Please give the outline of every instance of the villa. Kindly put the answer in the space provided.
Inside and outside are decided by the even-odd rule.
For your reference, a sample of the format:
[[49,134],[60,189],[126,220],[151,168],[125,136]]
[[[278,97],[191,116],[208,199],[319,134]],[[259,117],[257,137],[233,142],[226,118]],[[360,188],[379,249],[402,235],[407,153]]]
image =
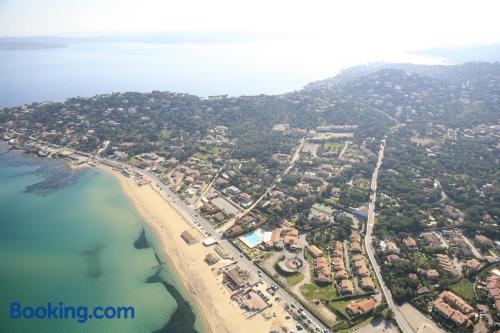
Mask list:
[[340,293],[345,295],[346,294],[352,294],[354,293],[354,289],[352,281],[348,279],[343,279],[345,280],[341,280],[340,285]]
[[412,250],[417,249],[417,244],[414,238],[408,237],[409,238],[405,238],[403,241],[404,244],[407,248]]
[[374,310],[376,303],[376,301],[372,298],[365,298],[367,299],[358,300],[350,303],[346,308],[347,313],[352,316],[356,316],[368,314]]
[[394,242],[389,242],[387,246],[387,253],[392,254],[399,254],[400,250]]
[[351,243],[351,252],[354,253],[361,253],[362,251],[361,246],[359,242],[355,242]]
[[331,278],[332,274],[326,258],[321,258],[321,257],[316,259],[316,265],[315,269],[317,277],[315,282],[322,284],[328,284],[332,282]]
[[336,272],[335,277],[336,280],[341,280],[348,279],[349,275],[348,275],[347,271],[343,270],[339,270],[341,271]]
[[363,277],[361,280],[361,288],[364,290],[374,290],[375,288],[373,281],[370,277]]
[[496,309],[500,309],[500,277],[493,275],[492,275],[487,278],[487,285],[488,295],[493,302],[495,303]]
[[439,274],[435,269],[431,269],[423,271],[423,273],[426,279],[430,281],[437,281],[440,275]]
[[323,251],[322,251],[317,247],[315,245],[311,245],[306,248],[307,252],[314,258],[317,258],[323,255]]
[[460,297],[449,291],[443,291],[439,296],[439,298],[433,302],[433,309],[438,312],[445,317],[453,321],[456,325],[461,326],[469,326],[473,323],[469,320],[476,315],[474,308],[467,303]]
[[292,251],[296,251],[301,249],[302,245],[299,236],[299,232],[296,228],[292,227],[290,223],[283,222],[280,226],[276,227],[271,233],[270,239],[265,242],[265,246],[268,248],[274,248],[280,250],[286,247]]

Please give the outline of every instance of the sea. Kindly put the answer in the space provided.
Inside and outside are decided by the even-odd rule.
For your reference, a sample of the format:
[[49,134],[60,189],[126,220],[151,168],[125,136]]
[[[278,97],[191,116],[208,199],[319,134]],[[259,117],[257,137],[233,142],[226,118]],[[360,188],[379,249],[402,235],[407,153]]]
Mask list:
[[98,94],[129,91],[146,92],[157,90],[194,94],[203,97],[226,94],[232,96],[266,94],[278,94],[299,90],[310,82],[334,76],[341,70],[355,65],[373,62],[405,62],[431,64],[443,63],[442,59],[419,55],[399,49],[395,46],[388,47],[356,45],[355,40],[344,46],[330,42],[309,40],[269,40],[265,41],[215,43],[174,43],[170,44],[117,42],[85,43],[72,43],[63,48],[0,50],[0,108],[43,101],[60,101],[73,96],[92,96]]
[[[71,171],[63,161],[39,159],[13,152],[5,152],[5,147],[0,146],[0,332],[18,333],[33,332],[41,333],[78,332],[110,333],[115,332],[154,333],[203,333],[205,329],[189,295],[182,287],[162,253],[156,250],[158,244],[155,236],[137,213],[113,176],[99,169],[89,168]],[[9,310],[12,302],[35,307],[61,303],[66,306],[131,306],[135,308],[135,319],[92,319],[83,323],[70,319],[9,319]]]

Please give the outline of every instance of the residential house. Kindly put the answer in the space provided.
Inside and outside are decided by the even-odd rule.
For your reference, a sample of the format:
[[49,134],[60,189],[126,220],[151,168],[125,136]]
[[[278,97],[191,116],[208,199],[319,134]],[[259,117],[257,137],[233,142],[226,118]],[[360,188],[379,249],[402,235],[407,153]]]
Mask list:
[[401,259],[400,258],[397,254],[391,254],[386,257],[387,262],[392,263],[397,262]]
[[351,252],[354,253],[361,253],[362,251],[361,246],[359,242],[355,242],[351,243]]
[[328,263],[328,259],[324,258],[321,257],[316,259],[316,264],[315,268],[316,274],[317,275],[316,282],[320,284],[328,284],[332,282],[331,278],[332,274]]
[[349,315],[354,316],[365,315],[373,311],[375,307],[376,303],[376,301],[372,298],[368,298],[360,300],[359,300],[352,302],[351,303],[347,305],[346,310]]
[[494,244],[492,240],[487,237],[483,235],[476,235],[475,238],[476,242],[482,247],[487,248],[493,247]]
[[423,274],[426,279],[430,281],[437,281],[440,275],[439,274],[437,270],[433,269],[423,270]]
[[416,240],[410,237],[408,237],[403,240],[404,245],[408,248],[408,249],[413,250],[417,249],[417,244]]
[[348,294],[352,294],[354,293],[354,289],[352,281],[348,279],[343,279],[345,280],[341,280],[340,285],[340,293],[344,295]]
[[391,242],[390,241],[387,245],[387,253],[392,254],[399,254],[400,250],[396,244],[397,243]]
[[373,281],[370,277],[363,277],[361,280],[361,288],[364,290],[370,290],[368,291],[374,290],[375,287]]
[[306,248],[306,249],[309,254],[314,258],[317,258],[322,256],[323,255],[323,251],[322,251],[317,247],[315,245],[311,245]]

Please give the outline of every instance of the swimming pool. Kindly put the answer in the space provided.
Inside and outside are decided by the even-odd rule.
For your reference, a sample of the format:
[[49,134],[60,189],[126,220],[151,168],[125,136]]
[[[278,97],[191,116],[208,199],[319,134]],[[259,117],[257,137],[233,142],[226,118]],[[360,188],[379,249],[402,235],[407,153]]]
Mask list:
[[262,231],[261,229],[257,229],[238,238],[244,243],[244,244],[250,248],[252,248],[258,245],[262,242],[263,234],[262,236]]

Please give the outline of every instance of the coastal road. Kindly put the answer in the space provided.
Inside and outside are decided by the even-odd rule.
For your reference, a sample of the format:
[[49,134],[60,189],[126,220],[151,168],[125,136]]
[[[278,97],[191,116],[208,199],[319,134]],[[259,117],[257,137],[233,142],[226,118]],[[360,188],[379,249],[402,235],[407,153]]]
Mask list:
[[[276,284],[273,278],[241,253],[238,248],[233,245],[229,240],[223,238],[221,234],[214,228],[212,224],[181,199],[170,187],[165,184],[154,174],[148,171],[140,169],[125,163],[113,160],[98,158],[98,161],[107,165],[114,167],[123,167],[133,171],[150,179],[153,185],[160,189],[166,198],[186,220],[205,235],[211,236],[241,264],[242,263],[257,275],[268,285]],[[302,305],[291,295],[287,291],[280,288],[274,296],[281,299],[281,304],[294,304],[297,308]],[[322,332],[329,329],[311,313],[304,308],[303,312],[312,322],[310,327],[319,327]]]
[[[181,199],[176,192],[171,189],[158,178],[156,174],[150,172],[120,161],[109,159],[78,151],[73,149],[40,141],[49,146],[60,149],[64,149],[73,153],[92,159],[97,162],[116,168],[126,168],[148,178],[164,197],[168,202],[172,204],[175,208],[191,225],[199,230],[205,235],[211,236],[226,250],[237,260],[258,275],[262,281],[269,285],[275,284],[273,278],[241,253],[241,251],[228,240],[223,238],[221,234],[214,228],[212,224]],[[276,292],[275,297],[279,297],[281,304],[292,304],[297,308],[301,306],[300,302],[295,299],[289,292],[281,288]],[[323,332],[329,332],[328,328],[307,309],[303,309],[302,313],[311,321],[310,327],[317,327]],[[304,139],[302,141],[293,158],[292,164],[298,158]],[[287,170],[290,170],[293,165],[291,164]]]
[[393,311],[394,318],[401,330],[405,333],[414,333],[415,331],[410,325],[401,311],[398,305],[393,300],[391,292],[385,283],[381,274],[381,271],[376,259],[373,246],[372,235],[375,217],[374,209],[375,209],[377,185],[379,172],[383,159],[386,140],[384,137],[381,144],[378,155],[378,160],[374,171],[372,177],[370,188],[372,193],[371,193],[368,211],[368,216],[365,239],[365,246],[368,256],[389,308]]

